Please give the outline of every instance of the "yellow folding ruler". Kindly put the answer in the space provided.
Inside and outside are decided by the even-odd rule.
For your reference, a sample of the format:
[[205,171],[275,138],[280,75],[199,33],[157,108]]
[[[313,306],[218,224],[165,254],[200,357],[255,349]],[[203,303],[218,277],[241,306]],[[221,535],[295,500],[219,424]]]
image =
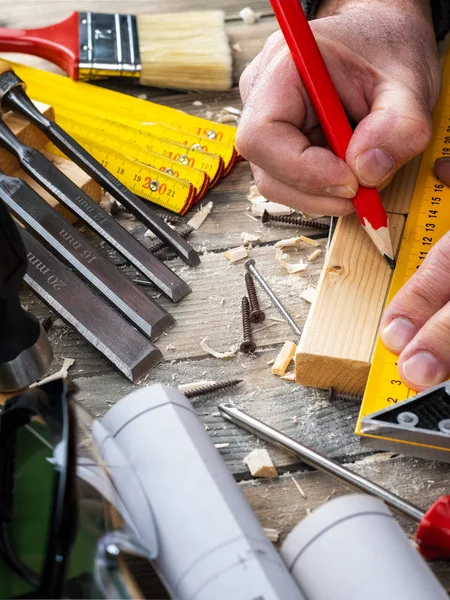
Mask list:
[[[441,96],[433,115],[433,139],[422,157],[402,240],[399,254],[387,300],[387,304],[418,269],[430,250],[450,228],[450,188],[444,186],[434,175],[434,161],[441,156],[450,156],[450,53],[447,53],[443,71],[443,82]],[[375,445],[389,448],[398,444],[412,444],[416,446],[423,446],[421,450],[416,448],[415,453],[424,454],[426,449],[436,449],[448,452],[448,448],[444,448],[400,440],[393,433],[388,436],[378,434],[368,423],[368,416],[415,396],[417,392],[408,388],[400,381],[397,366],[397,357],[386,349],[379,339],[376,345],[370,372],[356,430],[357,434],[384,441]]]
[[[52,105],[55,109],[56,121],[126,186],[141,197],[178,213],[183,214],[204,196],[207,190],[232,169],[238,157],[235,145],[235,127],[208,121],[171,108],[80,82],[74,82],[65,77],[15,64],[13,69],[26,82],[28,94],[34,99]],[[46,149],[55,154],[62,154],[50,143]]]

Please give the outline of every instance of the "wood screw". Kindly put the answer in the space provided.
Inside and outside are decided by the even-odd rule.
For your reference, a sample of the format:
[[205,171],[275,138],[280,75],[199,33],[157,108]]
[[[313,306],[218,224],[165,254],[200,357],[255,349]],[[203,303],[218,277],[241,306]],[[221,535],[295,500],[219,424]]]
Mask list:
[[[158,239],[151,242],[148,247],[148,250],[154,254],[158,252],[167,247],[165,243]],[[177,230],[183,239],[187,239],[191,235],[194,230],[192,227],[186,226],[181,230]]]
[[341,400],[350,401],[355,403],[357,402],[361,402],[363,397],[357,394],[341,393],[337,392],[333,387],[329,387],[329,399],[330,403],[331,403],[337,400]]
[[325,223],[303,219],[303,218],[286,215],[272,215],[265,211],[264,210],[262,217],[262,223],[274,222],[301,227],[314,229],[321,230],[325,230],[329,229],[329,225]]
[[114,200],[114,201],[111,202],[110,209],[110,213],[112,216],[116,216],[120,214],[131,214],[129,210],[125,207]]
[[183,224],[183,219],[176,215],[167,213],[157,212],[157,216],[158,216],[163,219],[166,223],[176,225]]
[[265,313],[260,309],[254,282],[253,278],[250,272],[246,272],[245,277],[245,281],[249,300],[250,308],[250,321],[253,323],[262,323],[265,319]]
[[200,396],[217,391],[232,387],[242,382],[242,380],[238,379],[232,379],[203,386],[198,388],[190,390],[184,393],[185,398],[192,398]]
[[253,340],[252,335],[250,317],[250,307],[248,298],[245,295],[242,299],[242,312],[243,334],[243,340],[240,346],[240,350],[245,353],[250,353],[255,351],[256,346]]

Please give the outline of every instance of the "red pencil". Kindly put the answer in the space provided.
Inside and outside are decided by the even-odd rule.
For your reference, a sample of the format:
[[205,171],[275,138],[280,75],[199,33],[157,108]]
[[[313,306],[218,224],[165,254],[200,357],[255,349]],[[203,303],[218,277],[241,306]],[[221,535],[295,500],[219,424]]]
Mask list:
[[[311,29],[301,6],[300,0],[270,0],[271,4],[309,97],[330,147],[339,158],[345,160],[346,152],[353,132]],[[356,196],[353,200],[354,207],[362,225],[377,248],[393,269],[396,264],[388,226],[388,219],[380,197],[376,189],[360,186]]]

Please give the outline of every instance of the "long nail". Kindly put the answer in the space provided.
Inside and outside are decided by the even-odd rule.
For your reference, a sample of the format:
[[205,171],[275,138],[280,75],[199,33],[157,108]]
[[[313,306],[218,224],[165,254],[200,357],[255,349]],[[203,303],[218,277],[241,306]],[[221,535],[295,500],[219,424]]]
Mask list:
[[378,149],[368,149],[360,154],[357,158],[356,163],[356,168],[359,179],[364,185],[373,187],[381,184],[381,183],[394,169],[395,165],[393,160],[384,150]]

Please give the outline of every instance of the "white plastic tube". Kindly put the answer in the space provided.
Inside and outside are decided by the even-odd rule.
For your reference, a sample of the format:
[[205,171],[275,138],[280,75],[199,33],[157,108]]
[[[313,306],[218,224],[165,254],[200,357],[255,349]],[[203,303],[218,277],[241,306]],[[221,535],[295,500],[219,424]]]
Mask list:
[[283,544],[281,552],[286,564],[308,600],[448,600],[448,596],[430,569],[401,528],[388,508],[382,501],[367,495],[349,495],[334,499],[319,508],[297,525]]
[[[294,580],[289,574],[278,552],[273,547],[187,399],[178,390],[158,384],[134,392],[123,399],[107,412],[102,423],[119,446],[135,472],[149,501],[156,525],[159,553],[154,562],[172,596],[178,600],[305,600]],[[145,517],[140,524],[139,533],[142,544],[152,544],[152,528]],[[121,482],[115,481],[118,488]]]

